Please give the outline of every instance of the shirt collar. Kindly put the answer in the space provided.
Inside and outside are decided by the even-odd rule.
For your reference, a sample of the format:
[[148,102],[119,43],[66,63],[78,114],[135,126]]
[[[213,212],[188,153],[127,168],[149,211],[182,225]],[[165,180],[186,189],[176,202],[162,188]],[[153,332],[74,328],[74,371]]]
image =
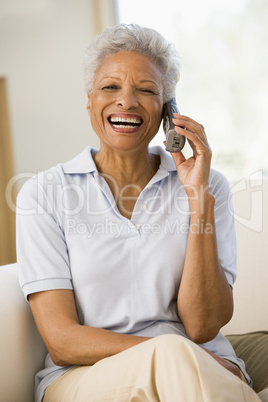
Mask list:
[[153,146],[155,147],[150,147],[150,151],[151,153],[159,155],[161,160],[159,169],[161,170],[162,169],[166,171],[167,172],[176,171],[176,167],[173,159],[170,153],[166,151],[163,147],[157,146]]
[[[81,174],[95,172],[97,171],[97,169],[92,156],[92,153],[96,153],[98,150],[92,147],[88,146],[79,154],[68,162],[63,163],[62,167],[65,174]],[[161,161],[159,169],[163,169],[167,172],[170,172],[176,170],[175,164],[171,155],[160,146],[149,147],[151,153],[156,154],[160,156]]]
[[69,161],[64,163],[63,163],[62,167],[65,174],[80,174],[89,173],[97,171],[97,169],[93,159],[92,154],[93,153],[97,152],[97,149],[90,147],[86,147],[84,150],[75,157]]

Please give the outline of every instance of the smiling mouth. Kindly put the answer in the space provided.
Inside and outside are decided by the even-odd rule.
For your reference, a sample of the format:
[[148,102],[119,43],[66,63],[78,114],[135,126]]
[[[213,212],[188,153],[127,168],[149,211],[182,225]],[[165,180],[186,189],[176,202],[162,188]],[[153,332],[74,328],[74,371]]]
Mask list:
[[137,117],[127,117],[129,118],[122,117],[110,116],[108,119],[112,127],[116,129],[135,129],[139,128],[142,124],[143,122],[141,118]]

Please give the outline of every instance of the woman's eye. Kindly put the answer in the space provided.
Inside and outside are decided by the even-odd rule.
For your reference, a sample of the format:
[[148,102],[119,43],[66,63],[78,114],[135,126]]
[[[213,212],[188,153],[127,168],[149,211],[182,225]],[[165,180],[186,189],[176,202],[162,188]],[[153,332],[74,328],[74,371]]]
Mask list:
[[146,88],[140,88],[140,91],[144,93],[150,94],[154,94],[154,91],[150,89]]
[[106,86],[101,89],[106,90],[110,91],[108,90],[114,90],[118,89],[118,86],[114,85],[108,85]]

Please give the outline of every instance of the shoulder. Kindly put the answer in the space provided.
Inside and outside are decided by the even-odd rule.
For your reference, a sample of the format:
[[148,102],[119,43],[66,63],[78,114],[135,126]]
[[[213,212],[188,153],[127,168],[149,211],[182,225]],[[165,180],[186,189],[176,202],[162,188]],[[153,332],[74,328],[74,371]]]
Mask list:
[[37,173],[31,177],[24,183],[19,191],[17,198],[18,202],[24,199],[29,199],[34,198],[41,194],[45,192],[45,190],[52,186],[56,184],[60,184],[62,182],[61,178],[62,174],[62,170],[60,164],[56,166],[41,172]]
[[73,177],[73,175],[85,174],[95,170],[95,165],[91,154],[92,150],[92,147],[87,147],[80,153],[76,156],[70,160],[66,162],[60,163],[44,171],[39,172],[27,180],[23,185],[20,190],[18,195],[18,199],[25,197],[31,197],[35,196],[39,193],[47,193],[53,187],[58,186],[59,188],[71,181],[70,177]]

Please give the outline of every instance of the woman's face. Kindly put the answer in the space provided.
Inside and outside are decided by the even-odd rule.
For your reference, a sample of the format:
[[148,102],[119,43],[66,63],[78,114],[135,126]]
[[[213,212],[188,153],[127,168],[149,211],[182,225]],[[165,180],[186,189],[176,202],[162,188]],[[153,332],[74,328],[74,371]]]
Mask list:
[[146,148],[157,132],[161,122],[163,103],[163,77],[159,66],[152,60],[146,56],[139,53],[129,52],[121,52],[105,58],[100,65],[95,75],[94,83],[92,92],[88,97],[88,105],[87,107],[91,120],[92,127],[99,137],[101,142],[102,147],[112,148],[119,151],[140,151]]

